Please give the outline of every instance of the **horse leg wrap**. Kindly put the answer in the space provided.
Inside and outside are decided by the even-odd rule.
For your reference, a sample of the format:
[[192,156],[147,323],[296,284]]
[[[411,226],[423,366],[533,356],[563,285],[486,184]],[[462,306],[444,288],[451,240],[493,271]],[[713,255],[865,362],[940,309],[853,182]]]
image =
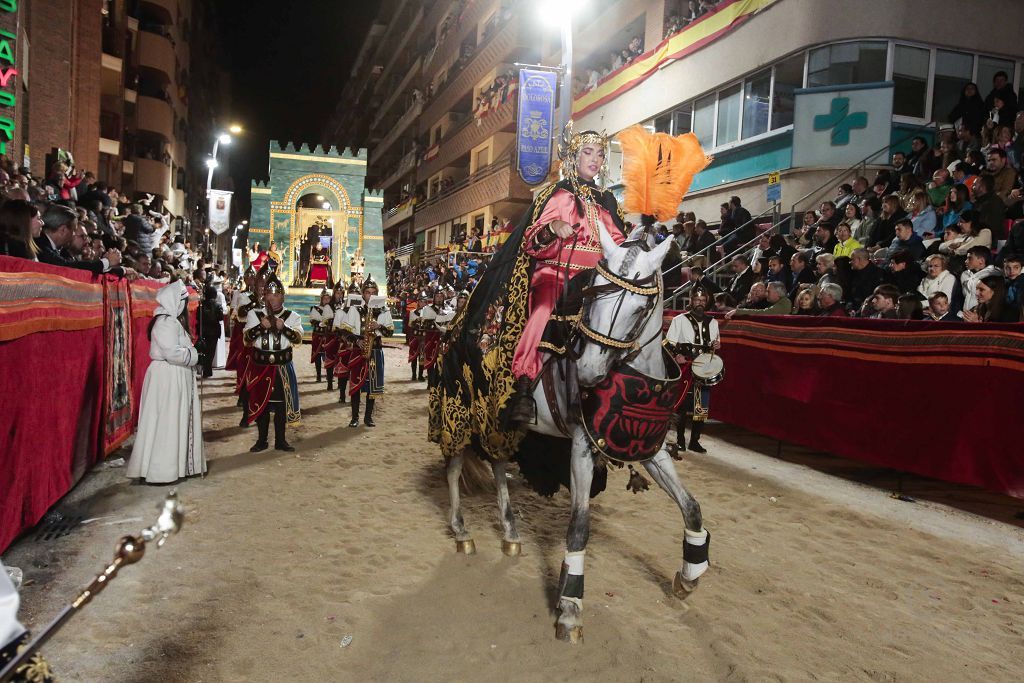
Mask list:
[[559,598],[576,603],[581,608],[584,595],[584,570],[585,550],[583,551],[567,552],[561,569]]
[[695,580],[708,570],[708,555],[710,540],[710,533],[705,529],[695,533],[687,528],[684,532],[683,555],[683,565],[681,573],[684,579],[691,581]]

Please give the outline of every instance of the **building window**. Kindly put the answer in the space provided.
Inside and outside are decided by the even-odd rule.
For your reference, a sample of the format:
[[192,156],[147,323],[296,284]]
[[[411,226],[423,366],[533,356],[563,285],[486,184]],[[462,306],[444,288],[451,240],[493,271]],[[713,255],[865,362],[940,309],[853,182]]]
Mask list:
[[702,147],[706,149],[711,148],[714,142],[715,98],[714,94],[698,100],[695,104],[693,122],[693,131],[696,135]]
[[810,51],[808,77],[808,87],[878,82],[886,80],[887,43],[883,41],[865,41],[830,45]]
[[918,118],[926,118],[926,113],[930,50],[902,45],[895,45],[894,52],[893,79],[895,86],[893,110],[894,115]]
[[942,50],[937,50],[935,72],[933,83],[932,108],[932,119],[941,122],[949,122],[949,115],[957,105],[964,87],[972,79],[974,56],[969,54]]
[[485,147],[485,148],[478,150],[475,157],[475,168],[477,172],[490,164],[490,149]]
[[774,89],[772,97],[771,129],[774,130],[794,124],[795,90],[803,87],[805,58],[802,52],[776,65],[774,71]]
[[[1014,62],[997,58],[982,56],[978,58],[976,83],[977,82],[979,93],[984,99],[990,93],[993,88],[993,79],[996,73],[1003,71],[1008,75],[1008,82],[1012,83],[1015,67]],[[1007,124],[1013,125],[1012,121]]]
[[672,132],[671,127],[672,121],[671,114],[664,114],[666,115],[659,116],[655,118],[654,123],[655,132],[671,134]]
[[742,138],[746,139],[768,132],[771,82],[771,70],[752,76],[745,84],[742,104],[743,110]]
[[739,84],[724,90],[719,93],[716,145],[720,146],[734,142],[739,139],[740,112],[742,99],[741,92],[741,86]]
[[678,135],[692,132],[693,107],[692,103],[688,103],[672,111],[673,126],[673,134]]

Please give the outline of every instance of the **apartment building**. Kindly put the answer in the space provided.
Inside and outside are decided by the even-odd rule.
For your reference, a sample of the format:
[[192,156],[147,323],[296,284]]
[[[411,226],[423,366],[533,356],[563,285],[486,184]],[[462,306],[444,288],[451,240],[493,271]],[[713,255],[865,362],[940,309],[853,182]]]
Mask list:
[[493,223],[516,219],[531,200],[530,188],[519,179],[514,165],[515,95],[515,62],[536,62],[542,54],[542,41],[538,39],[535,16],[522,10],[530,3],[507,0],[438,1],[387,0],[369,31],[333,118],[328,125],[326,137],[369,148],[368,186],[383,190],[385,245],[393,246],[415,243],[428,251],[473,227],[488,232]]
[[[192,43],[209,38],[204,31],[213,29],[213,22],[204,22],[198,31],[193,27],[193,5],[205,12],[203,4],[187,0],[35,0],[16,4],[16,9],[0,15],[0,28],[11,38],[16,70],[5,86],[17,100],[12,107],[8,98],[0,115],[13,122],[4,150],[16,163],[28,166],[34,174],[45,175],[57,149],[70,150],[79,169],[93,171],[98,179],[133,197],[154,196],[153,209],[163,209],[177,219],[179,229],[188,227],[190,214],[189,185],[203,186],[192,176],[206,178],[202,160],[189,159],[189,136],[197,137],[203,131],[190,125],[190,109],[224,91],[207,79],[191,77]],[[214,60],[207,60],[199,66],[204,73],[218,69]]]

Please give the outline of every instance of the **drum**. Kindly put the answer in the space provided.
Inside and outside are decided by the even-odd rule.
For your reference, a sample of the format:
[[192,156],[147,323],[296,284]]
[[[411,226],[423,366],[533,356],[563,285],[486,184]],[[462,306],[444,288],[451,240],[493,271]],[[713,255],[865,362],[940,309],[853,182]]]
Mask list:
[[724,363],[720,355],[709,353],[702,353],[693,360],[691,366],[691,372],[696,379],[703,384],[709,386],[714,386],[721,382],[724,378]]

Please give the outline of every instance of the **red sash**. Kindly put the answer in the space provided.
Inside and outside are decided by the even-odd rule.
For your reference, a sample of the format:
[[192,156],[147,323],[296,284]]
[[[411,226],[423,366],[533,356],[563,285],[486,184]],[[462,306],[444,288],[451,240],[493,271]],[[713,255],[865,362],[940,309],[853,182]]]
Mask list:
[[348,392],[350,396],[355,396],[360,390],[363,384],[367,379],[369,367],[368,359],[364,357],[362,352],[356,347],[350,352],[346,368],[350,381]]
[[423,340],[420,334],[413,332],[411,332],[407,338],[407,344],[409,348],[408,358],[408,362],[412,363],[419,357]]
[[273,365],[267,365],[251,362],[249,366],[247,381],[247,386],[249,394],[249,418],[250,424],[255,422],[258,417],[266,410],[274,387],[274,383],[279,371],[279,366]]
[[321,349],[324,355],[324,366],[328,369],[334,368],[338,364],[339,356],[339,348],[340,340],[337,335],[331,334],[323,340]]
[[349,377],[351,373],[351,369],[353,362],[357,362],[361,357],[361,353],[349,343],[346,343],[344,348],[339,352],[339,358],[335,370],[335,376],[341,378]]
[[310,362],[314,363],[318,356],[323,353],[323,349],[327,335],[320,332],[313,332],[311,339],[311,357]]
[[239,366],[241,353],[245,350],[243,339],[243,323],[233,320],[230,335],[227,360],[225,366],[225,370],[237,370]]

